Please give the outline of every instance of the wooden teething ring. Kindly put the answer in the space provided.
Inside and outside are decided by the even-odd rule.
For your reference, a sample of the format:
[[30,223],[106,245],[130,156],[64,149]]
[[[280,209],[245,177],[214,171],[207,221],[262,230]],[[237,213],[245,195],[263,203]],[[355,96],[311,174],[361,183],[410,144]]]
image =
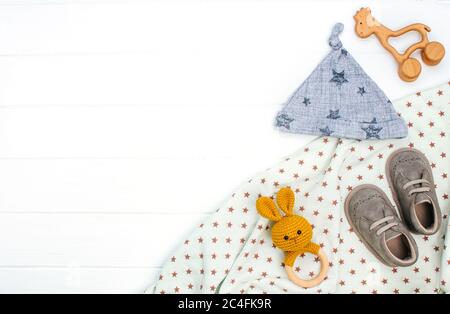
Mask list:
[[327,274],[329,267],[329,263],[327,258],[322,249],[320,249],[317,254],[318,257],[320,261],[321,267],[319,274],[314,278],[309,280],[305,280],[298,277],[295,273],[291,266],[285,266],[285,269],[289,279],[290,280],[297,285],[304,288],[309,288],[314,287],[320,284],[325,278]]
[[[417,59],[411,58],[411,54],[421,48],[421,56],[424,63],[428,65],[436,65],[441,61],[445,54],[445,48],[440,42],[429,42],[427,33],[432,30],[426,25],[419,23],[412,24],[396,31],[391,30],[380,23],[372,16],[369,8],[363,8],[355,14],[354,18],[356,22],[355,27],[356,34],[362,38],[366,38],[374,34],[378,39],[383,47],[391,53],[399,65],[398,73],[401,79],[408,82],[415,81],[421,72],[421,66]],[[421,41],[411,45],[402,55],[388,42],[390,37],[398,37],[410,31],[417,31],[421,36]]]

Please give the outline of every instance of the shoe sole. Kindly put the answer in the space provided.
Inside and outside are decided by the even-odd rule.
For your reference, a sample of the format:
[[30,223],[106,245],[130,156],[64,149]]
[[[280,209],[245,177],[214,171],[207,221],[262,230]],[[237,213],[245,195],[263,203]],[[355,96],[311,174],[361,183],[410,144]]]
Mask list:
[[[349,204],[353,196],[360,190],[369,188],[375,190],[381,194],[386,201],[390,204],[389,198],[387,197],[386,193],[376,186],[371,184],[364,184],[359,186],[354,189],[347,195],[344,206],[345,215],[349,224],[355,233],[362,242],[371,253],[381,262],[385,265],[391,267],[401,267],[400,265],[396,265],[386,261],[380,256],[364,238],[359,232],[353,222],[350,218],[349,209]],[[397,216],[398,218],[398,213]]]
[[423,235],[423,234],[419,232],[406,220],[404,216],[402,207],[401,207],[398,195],[394,186],[394,183],[392,179],[390,167],[393,159],[399,154],[405,152],[413,152],[418,154],[422,158],[426,161],[426,168],[430,171],[431,175],[431,183],[434,189],[435,185],[432,170],[427,157],[420,151],[416,149],[412,148],[402,148],[393,152],[388,158],[385,166],[385,170],[388,183],[395,203],[399,214],[403,222],[408,228],[411,233],[418,235],[418,234]]

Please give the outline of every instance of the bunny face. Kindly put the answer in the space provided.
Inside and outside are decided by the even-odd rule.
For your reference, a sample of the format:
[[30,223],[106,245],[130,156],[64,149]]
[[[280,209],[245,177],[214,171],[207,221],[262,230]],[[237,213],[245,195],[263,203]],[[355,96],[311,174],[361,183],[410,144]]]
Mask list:
[[312,239],[312,228],[306,219],[300,216],[296,215],[289,216],[283,217],[280,221],[276,222],[272,228],[272,238],[273,242],[276,246],[284,251],[298,251],[305,247]]
[[261,197],[257,200],[256,205],[258,212],[263,216],[271,220],[276,222],[272,228],[272,238],[274,245],[286,252],[293,251],[300,251],[311,242],[312,236],[312,227],[306,219],[293,213],[295,198],[293,191],[289,188],[282,188],[277,194],[277,201],[278,207],[285,213],[285,217],[281,215],[273,200],[267,197]]

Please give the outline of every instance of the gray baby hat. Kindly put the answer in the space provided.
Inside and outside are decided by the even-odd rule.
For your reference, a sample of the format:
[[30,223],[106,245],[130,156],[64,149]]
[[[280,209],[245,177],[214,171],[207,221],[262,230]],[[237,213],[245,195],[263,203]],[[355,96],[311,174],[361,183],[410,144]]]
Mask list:
[[354,139],[377,139],[400,138],[406,137],[408,132],[405,122],[397,114],[393,107],[391,102],[384,93],[377,85],[364,71],[344,47],[338,37],[343,29],[343,24],[339,23],[334,26],[329,42],[332,50],[321,62],[284,105],[283,109],[279,112],[276,118],[276,126],[285,132],[338,137]]

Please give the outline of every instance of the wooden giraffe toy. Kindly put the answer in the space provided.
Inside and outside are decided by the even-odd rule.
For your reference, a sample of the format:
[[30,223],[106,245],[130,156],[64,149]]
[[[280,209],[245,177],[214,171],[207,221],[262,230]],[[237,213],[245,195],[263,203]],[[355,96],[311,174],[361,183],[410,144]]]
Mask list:
[[[424,63],[431,66],[436,65],[442,60],[445,54],[445,47],[440,43],[435,41],[431,42],[428,39],[427,33],[431,31],[429,27],[423,24],[419,23],[412,24],[396,31],[391,30],[380,23],[373,17],[369,8],[362,8],[354,15],[355,23],[355,30],[357,35],[362,38],[366,38],[374,34],[378,39],[383,47],[391,53],[399,65],[398,73],[401,79],[407,82],[415,81],[421,72],[421,65],[417,59],[411,58],[411,54],[421,48],[421,56]],[[398,37],[410,31],[418,31],[422,37],[420,41],[412,45],[401,55],[388,41],[390,37]]]

